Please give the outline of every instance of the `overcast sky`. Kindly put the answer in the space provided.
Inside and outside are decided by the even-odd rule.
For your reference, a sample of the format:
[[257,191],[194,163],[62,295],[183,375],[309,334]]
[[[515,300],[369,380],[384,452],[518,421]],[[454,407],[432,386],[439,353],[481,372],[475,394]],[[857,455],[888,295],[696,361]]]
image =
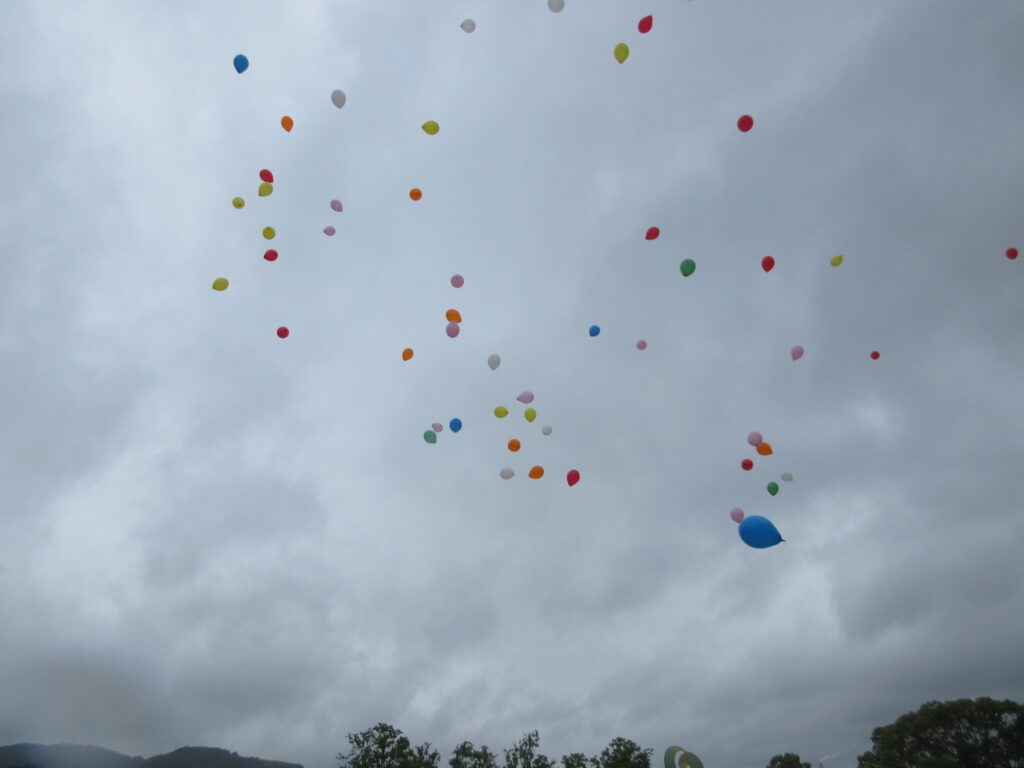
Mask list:
[[[1024,246],[1023,7],[1017,0],[870,0],[812,3],[789,0],[571,0],[556,14],[541,0],[222,2],[10,2],[3,3],[0,39],[0,742],[80,742],[147,756],[194,744],[329,768],[351,733],[386,721],[448,756],[464,738],[499,751],[537,728],[543,754],[598,753],[618,735],[654,749],[655,764],[671,744],[695,751],[709,768],[759,768],[780,751],[847,768],[870,746],[870,731],[929,701],[984,696],[1024,700],[1023,509],[1024,261],[1003,254]],[[771,518],[787,541],[764,551],[745,546],[728,514],[734,506]],[[775,454],[759,457],[745,438],[760,430]],[[460,336],[445,335],[447,309],[462,313]],[[262,168],[275,174],[273,195],[257,196]],[[534,392],[537,420],[526,422],[521,391]],[[446,425],[433,446],[422,437],[434,421]],[[625,64],[612,57],[617,42],[631,47]],[[242,75],[231,64],[240,52],[252,62]]]

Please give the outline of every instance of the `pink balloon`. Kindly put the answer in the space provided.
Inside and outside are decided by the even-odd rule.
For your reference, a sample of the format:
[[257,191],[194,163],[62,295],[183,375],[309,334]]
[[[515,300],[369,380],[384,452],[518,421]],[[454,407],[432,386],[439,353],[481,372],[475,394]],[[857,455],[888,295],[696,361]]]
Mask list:
[[804,348],[798,344],[791,349],[791,356],[794,361],[798,360],[803,356],[804,352]]
[[341,212],[343,210],[342,203],[338,200],[335,199],[330,202],[331,209],[337,212]]
[[461,287],[464,283],[464,279],[462,275],[458,274],[454,274],[451,278],[451,285],[457,288]]
[[733,508],[730,513],[730,517],[734,522],[739,523],[744,519],[744,511],[740,508]]
[[529,391],[523,391],[517,398],[517,400],[523,403],[528,404],[534,400],[534,394]]
[[447,335],[451,338],[454,338],[458,336],[460,332],[460,325],[456,322],[453,321],[448,323],[446,330]]
[[324,233],[328,236],[332,236],[336,233],[336,229],[332,226],[329,226],[323,229]]
[[763,437],[760,433],[755,431],[748,434],[747,438],[747,442],[752,446],[756,447],[763,442]]
[[638,340],[636,343],[636,347],[638,350],[642,350],[646,349],[648,343],[644,340]]
[[435,432],[439,432],[443,430],[443,425],[439,423],[432,423],[432,428]]

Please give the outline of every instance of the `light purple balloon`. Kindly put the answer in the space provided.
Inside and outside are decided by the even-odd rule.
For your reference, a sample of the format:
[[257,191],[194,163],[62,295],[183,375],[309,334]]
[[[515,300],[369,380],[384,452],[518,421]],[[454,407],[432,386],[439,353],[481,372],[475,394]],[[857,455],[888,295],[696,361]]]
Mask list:
[[462,275],[458,274],[454,274],[451,278],[451,285],[457,288],[461,287],[464,283],[464,279]]
[[460,327],[458,323],[453,321],[448,323],[446,330],[447,335],[451,338],[454,338],[458,336],[460,332]]
[[330,202],[330,208],[337,212],[341,212],[343,209],[342,203],[336,199]]
[[763,437],[761,433],[755,431],[748,434],[747,438],[747,442],[752,446],[756,447],[763,442]]
[[439,423],[433,423],[432,426],[431,424],[432,428],[435,432],[441,432],[443,429],[443,425]]
[[517,398],[517,400],[525,404],[531,403],[534,399],[534,394],[529,391],[523,391]]
[[636,342],[636,347],[638,350],[642,350],[646,349],[647,345],[646,341],[641,339]]
[[336,231],[336,230],[333,226],[329,226],[324,228],[324,232],[327,236],[331,236],[335,235]]
[[804,352],[804,348],[798,344],[791,349],[791,356],[794,361],[798,360],[803,356]]
[[730,517],[734,522],[739,523],[744,519],[744,511],[740,508],[733,508],[730,513]]

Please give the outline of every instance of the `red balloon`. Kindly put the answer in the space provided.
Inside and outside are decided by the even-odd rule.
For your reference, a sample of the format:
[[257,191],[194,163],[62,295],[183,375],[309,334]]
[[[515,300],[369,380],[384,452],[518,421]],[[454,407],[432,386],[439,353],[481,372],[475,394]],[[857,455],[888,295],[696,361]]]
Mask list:
[[645,237],[646,240],[653,240],[658,238],[660,234],[660,229],[657,227],[650,227],[647,231]]
[[260,171],[259,176],[262,181],[269,183],[273,183],[274,179],[273,175],[268,169],[264,169]]
[[1007,258],[1013,260],[1017,258],[1019,254],[1018,253],[1018,249],[1014,248],[1010,248],[1006,250],[1005,254]]
[[877,351],[872,351],[870,357],[875,360],[879,359],[880,355],[881,354]]
[[268,249],[264,255],[265,260],[270,261],[275,261],[278,257],[278,252],[273,249]]
[[775,259],[771,256],[767,256],[762,259],[761,264],[762,268],[766,273],[771,271],[775,264]]
[[638,29],[640,33],[645,34],[649,32],[652,28],[653,22],[653,16],[649,15],[640,20],[638,24]]
[[738,127],[741,132],[747,132],[751,130],[753,126],[754,122],[752,117],[748,115],[743,115],[738,119],[737,124]]
[[580,478],[580,474],[577,470],[573,469],[568,472],[567,477],[567,482],[570,487],[574,485],[579,482]]
[[753,463],[751,459],[745,459],[741,462],[741,466],[744,470],[748,471],[753,468]]
[[283,339],[288,337],[289,333],[289,328],[282,326],[277,329],[277,335]]

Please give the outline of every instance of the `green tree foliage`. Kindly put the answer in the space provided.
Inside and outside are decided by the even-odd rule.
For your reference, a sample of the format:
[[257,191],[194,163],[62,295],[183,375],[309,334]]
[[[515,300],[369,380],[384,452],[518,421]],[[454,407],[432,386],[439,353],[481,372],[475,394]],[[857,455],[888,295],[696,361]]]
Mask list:
[[798,754],[792,753],[785,753],[785,754],[773,756],[768,764],[767,768],[811,768],[810,763],[801,760]]
[[490,751],[486,745],[482,746],[479,750],[475,749],[473,743],[469,741],[464,741],[454,749],[448,764],[452,768],[497,768],[496,755]]
[[617,737],[610,742],[609,746],[605,748],[596,760],[598,768],[651,768],[651,760],[653,749],[643,749],[636,743],[627,739]]
[[536,754],[535,750],[539,745],[539,732],[535,730],[524,735],[517,744],[503,750],[505,757],[505,768],[554,768],[554,764],[549,758],[542,754]]
[[903,715],[890,725],[874,729],[872,736],[873,749],[858,757],[858,768],[1024,768],[1024,705],[1011,701],[996,701],[989,698],[980,698],[976,700],[964,699],[946,702],[929,701],[917,711]]
[[583,753],[575,752],[561,757],[562,768],[598,768],[599,763],[597,757],[593,757],[587,758]]
[[431,750],[429,742],[418,746],[414,749],[401,731],[386,723],[380,723],[372,728],[360,733],[346,735],[352,749],[347,755],[339,753],[337,757],[339,768],[437,768],[440,756],[436,750]]

